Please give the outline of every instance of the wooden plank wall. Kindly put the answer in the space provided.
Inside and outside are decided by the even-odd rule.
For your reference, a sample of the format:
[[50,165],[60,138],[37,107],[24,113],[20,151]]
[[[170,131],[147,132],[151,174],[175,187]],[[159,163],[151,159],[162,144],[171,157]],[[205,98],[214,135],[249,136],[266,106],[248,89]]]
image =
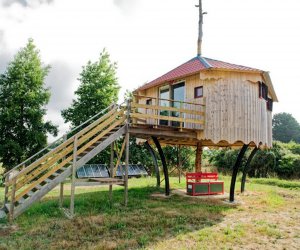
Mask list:
[[204,87],[204,96],[206,96],[206,121],[204,133],[204,139],[209,139],[216,143],[224,139],[231,144],[237,141],[241,141],[247,144],[253,141],[257,145],[261,142],[268,147],[272,145],[272,114],[267,109],[265,100],[259,98],[257,82],[262,80],[261,74],[235,72],[213,71],[201,73],[199,82],[202,82]]
[[[185,97],[187,102],[193,102],[203,104],[203,98],[194,98],[194,87],[203,86],[204,97],[206,97],[206,113],[203,139],[212,140],[215,144],[224,140],[233,145],[237,140],[246,143],[254,142],[257,146],[260,142],[265,146],[270,147],[272,144],[272,113],[266,109],[266,101],[259,98],[257,81],[262,81],[262,76],[258,73],[231,72],[227,71],[217,71],[209,70],[184,78],[186,88]],[[158,97],[158,86],[145,91],[145,96]],[[198,125],[186,123],[184,127],[192,129],[200,129],[202,125]],[[183,108],[192,109],[186,106]]]

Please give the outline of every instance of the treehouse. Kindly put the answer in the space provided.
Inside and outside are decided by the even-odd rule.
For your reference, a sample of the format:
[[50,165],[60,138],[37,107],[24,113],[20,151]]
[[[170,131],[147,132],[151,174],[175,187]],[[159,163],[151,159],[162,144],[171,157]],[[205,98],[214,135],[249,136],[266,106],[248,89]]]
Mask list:
[[[178,133],[185,132],[196,132],[196,137],[188,138],[180,143],[195,146],[199,143],[203,146],[215,146],[219,147],[238,146],[245,144],[252,146],[272,147],[272,112],[273,102],[278,101],[268,72],[261,70],[197,56],[176,68],[156,79],[138,88],[134,93],[134,102],[132,106],[138,108],[139,115],[135,115],[137,125],[144,125],[145,127],[178,128]],[[168,139],[163,142],[168,143]],[[171,144],[175,142],[169,140]]]
[[[242,147],[233,169],[230,190],[230,201],[234,201],[234,194],[236,177],[244,155],[248,147],[253,148],[244,168],[242,183],[245,183],[245,175],[252,159],[259,147],[272,147],[272,111],[273,103],[278,101],[268,72],[257,69],[224,62],[207,58],[201,55],[203,11],[199,0],[199,31],[197,56],[158,78],[136,89],[133,94],[133,98],[121,104],[114,103],[86,121],[45,148],[16,166],[5,174],[5,189],[4,206],[0,211],[0,218],[7,215],[11,221],[21,214],[55,187],[60,185],[60,208],[70,217],[74,216],[75,185],[109,185],[109,194],[112,198],[112,185],[119,185],[124,186],[124,204],[127,204],[128,192],[129,140],[130,136],[143,140],[153,158],[158,178],[159,174],[156,155],[151,145],[155,144],[162,162],[165,182],[165,192],[168,196],[170,192],[167,165],[161,144],[196,146],[195,172],[199,173],[194,179],[202,178],[201,169],[202,147]],[[87,178],[79,181],[75,172],[109,146],[111,152],[109,178]],[[71,183],[70,209],[63,208],[64,183],[70,177]],[[121,179],[116,177],[116,172],[123,165],[125,169]],[[122,154],[125,153],[125,165],[121,164]],[[119,150],[116,141],[124,140]]]

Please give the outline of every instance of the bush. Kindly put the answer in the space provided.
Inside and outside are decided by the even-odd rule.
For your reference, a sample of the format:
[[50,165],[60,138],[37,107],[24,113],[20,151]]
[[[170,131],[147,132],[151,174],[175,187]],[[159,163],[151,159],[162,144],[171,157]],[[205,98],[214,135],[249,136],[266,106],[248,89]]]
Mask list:
[[[287,179],[300,179],[300,144],[294,143],[296,142],[284,143],[275,141],[273,144],[273,148],[266,150],[261,150],[257,152],[251,163],[250,167],[249,176],[259,178],[274,177],[276,176],[280,178]],[[220,149],[218,150],[209,150],[209,152],[204,156],[207,157],[209,162],[213,164],[219,171],[225,174],[232,173],[232,169],[236,161],[239,150],[225,149]],[[244,165],[251,151],[248,149],[243,160],[243,165]]]

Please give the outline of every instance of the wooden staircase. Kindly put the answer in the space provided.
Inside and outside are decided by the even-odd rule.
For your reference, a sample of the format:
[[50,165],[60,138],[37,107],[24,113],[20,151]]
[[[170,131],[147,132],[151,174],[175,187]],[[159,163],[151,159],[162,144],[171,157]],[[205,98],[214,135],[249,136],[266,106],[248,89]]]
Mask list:
[[113,104],[67,134],[36,154],[14,168],[5,175],[5,204],[0,214],[2,216],[7,214],[11,220],[15,218],[21,214],[35,202],[39,200],[60,183],[70,176],[78,168],[86,163],[102,151],[113,142],[125,134],[128,124],[126,111],[126,107],[122,105]]

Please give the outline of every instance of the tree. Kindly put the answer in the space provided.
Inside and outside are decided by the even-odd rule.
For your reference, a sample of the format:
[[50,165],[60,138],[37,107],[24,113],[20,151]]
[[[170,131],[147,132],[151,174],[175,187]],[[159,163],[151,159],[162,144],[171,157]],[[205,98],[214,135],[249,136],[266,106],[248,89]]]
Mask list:
[[117,68],[116,63],[111,63],[109,53],[104,49],[100,55],[99,61],[93,62],[89,61],[86,66],[84,66],[79,78],[80,84],[79,88],[75,91],[75,95],[77,95],[77,99],[73,101],[70,107],[62,111],[62,115],[66,123],[67,122],[71,122],[72,127],[76,127],[105,108],[114,102],[118,101],[118,95],[120,87],[116,75],[116,70]]
[[300,126],[296,119],[290,114],[288,113],[282,112],[284,113],[279,113],[274,115],[273,120],[273,136],[274,140],[276,140],[287,143],[293,140],[299,143],[300,143]]
[[[78,88],[75,92],[77,99],[74,99],[70,107],[62,111],[62,116],[66,122],[70,122],[72,127],[78,126],[110,105],[118,100],[118,95],[120,88],[116,74],[117,66],[115,62],[111,62],[109,54],[105,49],[100,54],[99,60],[95,62],[88,61],[87,65],[82,67],[82,71],[79,78],[80,84]],[[102,163],[109,162],[110,156],[110,150],[109,147],[103,151],[96,157],[89,162],[91,163]]]
[[12,62],[9,63],[5,72],[0,77],[0,156],[5,167],[9,169],[45,147],[47,143],[47,132],[57,136],[57,128],[49,121],[45,122],[43,119],[46,112],[45,105],[49,102],[50,92],[44,85],[44,81],[51,67],[42,63],[39,51],[35,46],[33,40],[29,39],[27,45],[16,54]]

